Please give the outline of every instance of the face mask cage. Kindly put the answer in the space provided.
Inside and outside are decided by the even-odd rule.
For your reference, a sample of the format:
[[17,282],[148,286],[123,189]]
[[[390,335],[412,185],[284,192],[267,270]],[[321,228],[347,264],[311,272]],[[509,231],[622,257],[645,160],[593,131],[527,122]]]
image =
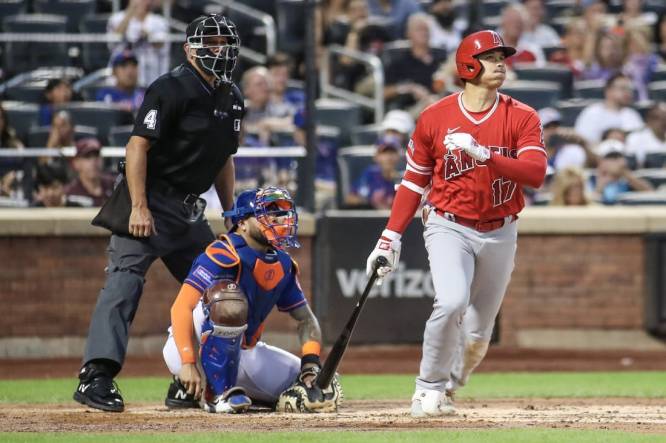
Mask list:
[[275,247],[281,249],[292,247],[298,248],[300,245],[296,239],[298,224],[298,218],[292,198],[286,190],[273,187],[269,187],[258,191],[255,201],[255,217],[262,227],[262,232],[270,244]]
[[191,55],[195,58],[200,68],[205,72],[214,76],[217,81],[228,83],[232,82],[232,73],[236,65],[240,49],[240,40],[234,24],[223,16],[210,16],[198,24],[194,34],[186,39],[190,49],[194,51]]

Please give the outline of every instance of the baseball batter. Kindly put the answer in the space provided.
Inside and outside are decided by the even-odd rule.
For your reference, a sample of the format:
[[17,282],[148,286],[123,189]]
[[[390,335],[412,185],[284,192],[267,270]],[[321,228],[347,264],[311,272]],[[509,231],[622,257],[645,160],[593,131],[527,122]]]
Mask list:
[[505,59],[515,53],[516,49],[506,46],[497,32],[485,30],[469,35],[461,43],[456,53],[457,71],[464,84],[464,91],[446,97],[422,111],[407,149],[407,168],[395,199],[387,226],[367,261],[368,274],[377,256],[385,256],[391,265],[380,269],[380,277],[398,267],[402,235],[424,196],[427,202],[423,208],[424,238],[436,295],[432,313],[425,326],[422,357],[411,408],[414,417],[455,414],[452,398],[455,390],[465,384],[472,370],[481,362],[487,351],[494,323],[513,270],[517,236],[516,217],[524,206],[522,186],[540,187],[545,177],[547,162],[539,117],[532,108],[497,91],[506,78]]
[[[278,406],[282,411],[305,412],[335,411],[340,395],[340,387],[337,381],[323,391],[313,384],[320,368],[321,330],[305,298],[298,280],[298,266],[283,249],[296,246],[297,216],[293,201],[287,191],[280,188],[270,187],[242,192],[238,197],[233,210],[223,213],[234,223],[231,232],[210,244],[194,262],[171,309],[172,324],[169,337],[163,351],[166,364],[174,376],[164,404],[171,408],[202,407],[209,412],[238,413],[246,411],[253,401],[272,406],[279,402]],[[275,306],[297,320],[302,349],[301,358],[260,341],[264,321]],[[200,343],[198,356],[192,338],[194,334]],[[205,383],[197,367],[197,360],[203,369]]]

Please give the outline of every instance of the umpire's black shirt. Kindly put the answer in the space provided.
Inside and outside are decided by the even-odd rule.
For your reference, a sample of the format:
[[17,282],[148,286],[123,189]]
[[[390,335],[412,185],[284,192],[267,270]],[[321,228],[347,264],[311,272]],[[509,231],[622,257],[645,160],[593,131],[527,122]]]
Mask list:
[[146,138],[151,142],[148,153],[147,178],[148,183],[157,180],[165,182],[179,191],[185,193],[202,194],[210,188],[215,178],[230,156],[237,152],[238,147],[241,121],[244,113],[244,102],[239,88],[235,85],[213,89],[191,64],[187,63],[156,79],[149,87],[137,116],[132,134]]

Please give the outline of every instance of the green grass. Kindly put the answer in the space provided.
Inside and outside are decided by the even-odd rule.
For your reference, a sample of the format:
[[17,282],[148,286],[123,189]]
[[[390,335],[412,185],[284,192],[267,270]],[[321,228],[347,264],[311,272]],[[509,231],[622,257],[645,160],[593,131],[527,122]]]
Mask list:
[[158,434],[73,434],[0,433],[0,440],[7,443],[22,442],[30,443],[53,442],[73,443],[94,441],[96,443],[112,442],[133,443],[173,442],[192,443],[248,443],[282,442],[317,443],[336,443],[340,442],[359,443],[389,443],[396,442],[419,443],[435,442],[458,443],[479,443],[483,442],[502,443],[524,443],[528,442],[551,443],[603,443],[665,442],[666,437],[646,434],[632,434],[627,432],[544,429],[505,429],[481,431],[477,430],[462,431],[454,430],[428,431],[366,432],[344,432],[256,433],[220,433]]
[[[591,372],[589,373],[503,373],[475,374],[468,385],[459,392],[459,398],[577,397],[634,397],[655,398],[666,397],[666,372]],[[20,380],[0,380],[0,403],[57,403],[70,402],[72,394],[77,384],[74,378],[62,379]],[[346,399],[408,399],[412,395],[414,387],[414,375],[349,375],[341,377]],[[165,377],[125,378],[120,377],[118,383],[127,403],[138,402],[162,402],[171,379]]]

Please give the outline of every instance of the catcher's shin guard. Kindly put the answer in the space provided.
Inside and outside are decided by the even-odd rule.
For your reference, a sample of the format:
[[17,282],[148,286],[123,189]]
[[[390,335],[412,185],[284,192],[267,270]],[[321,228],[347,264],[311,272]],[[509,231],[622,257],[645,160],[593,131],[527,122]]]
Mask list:
[[208,334],[201,346],[201,363],[207,380],[207,384],[210,391],[214,396],[222,395],[228,390],[236,385],[237,380],[242,336],[232,337],[225,337]]

